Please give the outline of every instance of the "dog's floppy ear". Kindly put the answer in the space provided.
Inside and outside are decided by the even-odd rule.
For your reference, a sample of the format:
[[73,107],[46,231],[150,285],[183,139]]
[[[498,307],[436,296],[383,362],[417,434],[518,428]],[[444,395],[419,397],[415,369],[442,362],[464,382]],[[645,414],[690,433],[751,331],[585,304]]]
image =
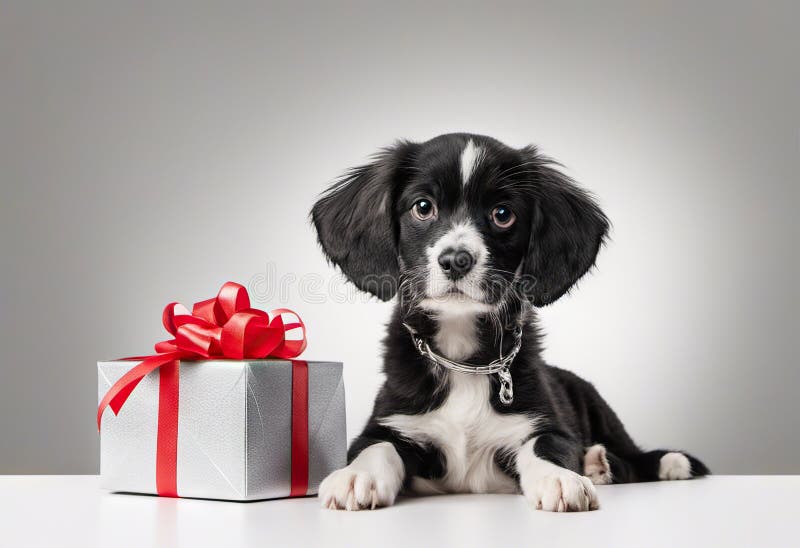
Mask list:
[[[609,229],[609,221],[589,194],[577,186],[574,181],[551,166],[548,160],[540,158],[537,162],[538,179],[533,202],[532,228],[528,250],[523,269],[525,293],[535,306],[544,306],[555,301],[570,289],[592,266]],[[528,150],[531,154],[535,154],[535,150]]]
[[396,293],[399,273],[397,241],[393,207],[397,191],[408,177],[409,165],[415,144],[406,142],[401,142],[383,150],[374,156],[372,163],[351,169],[334,184],[314,205],[311,214],[323,250],[331,262],[341,268],[342,272],[360,289],[385,300],[391,299]]

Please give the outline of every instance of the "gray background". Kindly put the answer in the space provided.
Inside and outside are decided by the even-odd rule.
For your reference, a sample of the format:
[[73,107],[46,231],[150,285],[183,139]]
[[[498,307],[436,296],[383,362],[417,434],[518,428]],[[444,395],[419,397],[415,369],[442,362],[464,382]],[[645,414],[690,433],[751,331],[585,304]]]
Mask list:
[[460,130],[489,134],[517,147],[536,142],[597,195],[614,224],[613,238],[578,291],[540,313],[547,337],[547,359],[593,380],[643,445],[689,448],[720,473],[800,473],[798,338],[798,161],[800,146],[798,3],[571,3],[496,3],[235,4],[166,6],[148,2],[1,2],[0,7],[0,233],[2,269],[0,288],[0,473],[89,473],[98,471],[98,439],[94,424],[96,360],[147,352],[162,336],[160,308],[174,298],[187,303],[209,297],[228,278],[250,284],[260,308],[291,304],[311,326],[309,357],[344,361],[351,438],[365,421],[378,383],[379,339],[391,307],[347,293],[316,247],[306,215],[318,192],[339,173],[397,137],[420,139]]

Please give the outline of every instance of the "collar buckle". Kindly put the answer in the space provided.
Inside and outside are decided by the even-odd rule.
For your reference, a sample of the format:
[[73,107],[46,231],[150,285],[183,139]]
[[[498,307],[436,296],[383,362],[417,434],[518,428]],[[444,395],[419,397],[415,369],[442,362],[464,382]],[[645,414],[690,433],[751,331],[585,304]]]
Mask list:
[[413,342],[419,353],[433,362],[449,370],[464,373],[478,375],[486,375],[497,374],[500,381],[499,399],[505,405],[510,405],[513,401],[514,396],[512,379],[510,369],[512,363],[521,349],[523,329],[521,320],[514,329],[515,343],[508,355],[503,356],[501,351],[501,357],[485,365],[478,365],[451,360],[435,352],[426,340],[418,336],[415,330],[408,324],[403,324],[409,332]]

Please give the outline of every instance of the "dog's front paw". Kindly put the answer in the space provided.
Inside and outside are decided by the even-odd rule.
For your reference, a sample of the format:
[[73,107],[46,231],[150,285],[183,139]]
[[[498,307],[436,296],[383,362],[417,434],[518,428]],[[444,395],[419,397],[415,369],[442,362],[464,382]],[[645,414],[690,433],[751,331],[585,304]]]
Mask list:
[[590,479],[568,470],[563,469],[545,474],[523,486],[524,495],[538,509],[556,512],[585,511],[600,508],[595,488]]
[[392,445],[384,442],[373,445],[363,450],[351,464],[333,472],[321,482],[319,489],[319,497],[323,508],[348,510],[353,511],[392,505],[402,485],[404,470],[402,461]]
[[322,507],[332,509],[342,509],[352,511],[367,509],[374,509],[379,506],[388,506],[392,504],[396,495],[383,479],[374,476],[371,472],[355,470],[349,466],[332,472],[319,486],[319,495]]

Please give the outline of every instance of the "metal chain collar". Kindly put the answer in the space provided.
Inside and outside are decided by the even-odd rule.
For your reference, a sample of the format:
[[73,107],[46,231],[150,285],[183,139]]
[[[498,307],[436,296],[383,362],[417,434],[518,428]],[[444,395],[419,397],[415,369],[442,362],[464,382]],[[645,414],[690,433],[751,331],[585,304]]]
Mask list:
[[514,397],[512,379],[510,371],[511,364],[521,349],[523,329],[521,321],[514,330],[515,342],[511,350],[506,356],[502,355],[497,359],[485,365],[477,365],[451,360],[433,351],[428,342],[417,335],[415,330],[407,324],[403,324],[409,331],[415,346],[421,355],[449,370],[468,374],[483,375],[497,374],[500,381],[499,399],[503,404],[508,405],[512,403]]

